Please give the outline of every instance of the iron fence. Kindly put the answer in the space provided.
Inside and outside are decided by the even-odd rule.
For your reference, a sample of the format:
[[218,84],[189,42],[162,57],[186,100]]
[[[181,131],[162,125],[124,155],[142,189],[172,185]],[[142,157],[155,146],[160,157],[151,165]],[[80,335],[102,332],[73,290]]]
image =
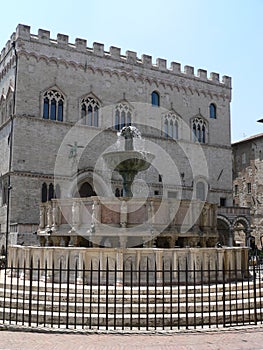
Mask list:
[[10,265],[1,270],[0,281],[0,323],[7,325],[21,325],[31,327],[45,327],[70,329],[117,330],[165,330],[206,328],[235,326],[262,323],[263,318],[262,313],[263,309],[261,265],[253,264],[242,270],[234,266],[224,266],[219,269],[216,265],[208,269],[198,268],[194,265],[189,267],[186,260],[184,267],[163,264],[161,270],[147,263],[135,269],[133,263],[123,264],[120,269],[116,262],[112,265],[107,261],[103,269],[100,264],[91,262],[88,266],[76,264],[72,266],[70,261],[60,262],[59,266],[47,266],[41,267],[39,261],[34,263],[32,259],[28,265],[25,261],[21,266]]

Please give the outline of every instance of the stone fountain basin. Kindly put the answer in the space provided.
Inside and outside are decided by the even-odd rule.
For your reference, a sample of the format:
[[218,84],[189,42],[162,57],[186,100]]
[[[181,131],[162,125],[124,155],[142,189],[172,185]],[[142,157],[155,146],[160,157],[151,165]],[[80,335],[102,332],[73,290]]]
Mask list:
[[103,154],[103,158],[107,165],[111,170],[115,170],[120,172],[125,171],[144,171],[148,169],[152,162],[155,157],[152,153],[132,150],[130,151],[124,151],[110,152]]

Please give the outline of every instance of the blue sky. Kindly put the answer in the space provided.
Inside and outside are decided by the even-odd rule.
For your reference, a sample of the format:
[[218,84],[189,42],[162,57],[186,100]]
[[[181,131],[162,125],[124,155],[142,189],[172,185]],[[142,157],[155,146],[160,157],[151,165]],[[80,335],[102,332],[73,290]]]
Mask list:
[[196,73],[199,68],[205,69],[209,72],[219,72],[220,76],[227,75],[232,76],[232,101],[231,105],[232,133],[232,141],[236,141],[255,134],[263,132],[263,124],[257,123],[258,119],[263,118],[263,87],[262,83],[263,79],[263,0],[168,0],[164,1],[156,0],[134,0],[129,2],[117,0],[94,0],[56,1],[46,0],[41,3],[30,0],[17,0],[10,2],[5,1],[1,2],[0,45],[1,49],[15,30],[18,23],[30,25],[32,33],[37,34],[39,28],[50,30],[52,38],[56,38],[57,33],[68,34],[70,42],[74,42],[76,37],[87,39],[90,47],[94,41],[104,43],[106,51],[110,46],[116,46],[121,48],[123,54],[128,50],[136,51],[139,57],[143,54],[153,55],[153,62],[158,57],[167,59],[168,67],[173,60],[185,65],[193,65]]

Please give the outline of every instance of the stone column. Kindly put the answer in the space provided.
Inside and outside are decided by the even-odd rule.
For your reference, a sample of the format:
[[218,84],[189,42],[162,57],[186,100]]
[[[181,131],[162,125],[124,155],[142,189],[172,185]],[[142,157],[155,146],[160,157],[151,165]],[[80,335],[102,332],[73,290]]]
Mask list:
[[[47,248],[44,253],[43,263],[43,267],[44,269],[42,272],[42,281],[45,281],[50,282],[52,277],[51,268],[52,270],[53,254],[53,249],[51,248]],[[45,267],[47,267],[47,271],[45,273]]]
[[76,244],[77,233],[80,222],[80,211],[79,204],[77,201],[73,201],[72,208],[72,227],[70,231],[69,230],[70,238],[70,239],[68,243],[69,246],[78,246],[78,244]]
[[80,222],[80,216],[79,203],[76,201],[74,201],[72,207],[72,226],[71,233],[75,233],[77,230],[79,226]]
[[92,211],[91,226],[91,232],[95,232],[97,224],[100,223],[101,223],[101,205],[99,201],[100,200],[94,199],[92,207]]
[[156,251],[156,259],[155,263],[157,271],[157,277],[156,275],[157,280],[157,284],[161,284],[163,280],[163,270],[162,272],[163,266],[163,259],[162,254],[163,256],[163,251]]
[[44,229],[45,227],[45,206],[44,204],[40,204],[40,222],[39,226],[40,230]]
[[127,226],[128,213],[127,212],[127,202],[124,200],[121,201],[120,212],[120,225],[122,228],[126,228]]
[[52,207],[51,202],[49,202],[47,208],[47,225],[48,229],[51,229],[52,225],[52,218],[53,220],[52,211]]
[[116,256],[116,262],[117,274],[116,279],[117,277],[116,284],[118,286],[122,286],[123,284],[123,252],[119,251],[117,251]]
[[83,284],[83,270],[82,272],[83,268],[83,251],[79,252],[78,268],[78,271],[77,284]]
[[57,231],[58,225],[58,203],[56,201],[52,201],[52,229],[53,232]]

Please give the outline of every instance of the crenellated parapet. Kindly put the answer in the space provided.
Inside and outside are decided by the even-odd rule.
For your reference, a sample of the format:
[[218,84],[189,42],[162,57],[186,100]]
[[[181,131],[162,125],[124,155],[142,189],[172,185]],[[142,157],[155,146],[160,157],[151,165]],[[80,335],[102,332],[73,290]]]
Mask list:
[[[120,48],[112,46],[106,51],[103,44],[94,42],[91,48],[87,46],[87,40],[78,38],[75,39],[75,43],[70,43],[68,35],[57,33],[57,39],[52,39],[50,36],[50,31],[41,29],[38,30],[38,35],[32,34],[30,31],[30,26],[19,24],[17,27],[16,31],[11,37],[11,38],[1,52],[0,62],[4,62],[5,57],[12,47],[12,41],[26,41],[33,44],[38,43],[61,49],[68,49],[77,54],[81,54],[82,53],[125,63],[159,72],[163,72],[178,76],[212,84],[231,89],[231,77],[224,75],[220,81],[219,73],[211,72],[209,76],[206,70],[202,69],[198,69],[196,74],[193,66],[186,65],[182,68],[180,63],[175,62],[171,62],[170,67],[167,66],[167,60],[161,58],[157,58],[155,63],[153,63],[152,56],[143,54],[139,59],[136,52],[127,50],[125,55],[122,54]],[[23,45],[21,45],[21,50],[23,50]]]

